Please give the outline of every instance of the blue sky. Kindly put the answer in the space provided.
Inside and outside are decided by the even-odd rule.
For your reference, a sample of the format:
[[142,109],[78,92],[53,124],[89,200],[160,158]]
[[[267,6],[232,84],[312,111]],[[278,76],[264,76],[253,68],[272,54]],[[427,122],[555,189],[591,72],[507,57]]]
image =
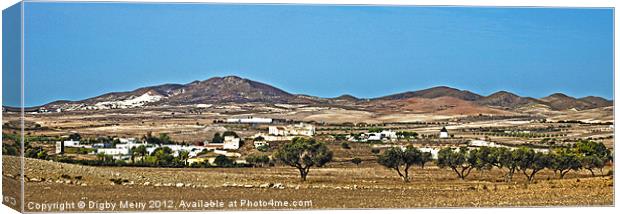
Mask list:
[[329,97],[350,94],[360,97],[373,97],[443,85],[467,90],[486,95],[502,89],[526,96],[540,97],[559,92],[578,97],[592,95],[613,98],[613,9],[450,7],[394,7],[360,6],[164,4],[76,3],[25,3],[25,50],[26,106],[37,105],[60,99],[78,100],[114,91],[123,91],[164,83],[186,83],[216,76],[235,75],[267,83],[290,92]]

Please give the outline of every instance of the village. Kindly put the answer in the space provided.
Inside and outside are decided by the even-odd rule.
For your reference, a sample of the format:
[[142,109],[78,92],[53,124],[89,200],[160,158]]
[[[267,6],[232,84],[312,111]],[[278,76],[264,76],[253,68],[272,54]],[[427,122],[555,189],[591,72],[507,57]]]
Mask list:
[[[507,148],[511,150],[518,149],[519,145],[507,145],[474,137],[468,138],[462,138],[450,133],[444,125],[434,133],[424,137],[432,139],[432,143],[411,143],[420,137],[418,133],[409,131],[394,131],[390,129],[371,128],[364,132],[353,134],[324,134],[317,136],[317,129],[315,125],[302,122],[291,124],[276,124],[275,119],[248,116],[244,117],[228,118],[219,122],[229,124],[241,124],[251,126],[267,126],[267,132],[259,132],[244,138],[239,136],[233,131],[225,131],[221,137],[219,132],[214,137],[199,143],[151,142],[147,139],[136,137],[126,137],[107,138],[111,141],[95,143],[82,142],[78,139],[69,139],[56,142],[53,155],[64,155],[69,154],[74,157],[85,156],[108,158],[119,162],[140,162],[147,154],[155,155],[156,151],[164,149],[169,150],[171,155],[176,158],[183,158],[186,166],[198,165],[206,163],[212,166],[217,166],[216,160],[218,156],[226,157],[239,166],[247,165],[246,155],[238,152],[246,142],[249,148],[259,151],[265,151],[269,150],[270,145],[285,142],[289,142],[295,138],[320,138],[327,141],[331,141],[369,144],[374,149],[384,149],[392,147],[400,147],[404,149],[407,145],[411,144],[422,151],[431,153],[433,159],[437,159],[438,152],[442,149],[447,147],[457,149],[464,147],[469,148],[491,147],[496,148]],[[550,151],[548,147],[535,147],[535,151],[546,153]],[[529,130],[522,133],[529,134]]]

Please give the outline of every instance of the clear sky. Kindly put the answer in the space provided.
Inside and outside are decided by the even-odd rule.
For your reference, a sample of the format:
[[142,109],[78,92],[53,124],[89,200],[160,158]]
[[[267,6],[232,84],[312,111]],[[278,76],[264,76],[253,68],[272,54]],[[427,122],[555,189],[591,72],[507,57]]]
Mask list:
[[292,93],[299,93],[327,97],[349,94],[360,97],[373,97],[443,85],[468,90],[485,95],[501,90],[509,91],[525,96],[540,97],[559,92],[578,97],[592,95],[613,98],[613,9],[529,8],[336,6],[296,5],[146,4],[97,3],[25,3],[25,50],[26,106],[33,106],[61,99],[78,100],[114,91],[128,91],[140,87],[166,83],[188,83],[194,80],[203,80],[216,76],[235,75],[267,83]]

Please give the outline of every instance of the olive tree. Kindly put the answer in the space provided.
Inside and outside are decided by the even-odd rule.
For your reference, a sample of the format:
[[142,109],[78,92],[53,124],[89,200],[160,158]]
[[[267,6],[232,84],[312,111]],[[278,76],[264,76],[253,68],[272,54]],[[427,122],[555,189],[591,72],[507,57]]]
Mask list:
[[597,156],[584,156],[580,159],[582,167],[590,172],[592,176],[595,176],[594,169],[599,169],[602,175],[603,173],[603,168],[605,165],[605,161],[599,157]]
[[457,149],[451,148],[447,148],[441,149],[438,153],[437,165],[441,168],[447,167],[452,169],[457,175],[463,181],[477,165],[477,156],[469,152],[466,147],[462,147]]
[[494,150],[489,147],[479,147],[481,148],[470,150],[468,156],[468,157],[473,167],[474,168],[482,173],[484,170],[488,170],[492,169],[495,163],[496,163],[495,156],[492,154]]
[[420,168],[424,168],[425,164],[432,161],[433,160],[432,155],[432,153],[428,152],[421,152],[421,154],[420,159],[418,164],[422,167]]
[[582,168],[581,160],[571,149],[567,148],[558,148],[549,154],[550,163],[549,164],[549,168],[555,171],[559,172],[559,178],[562,179],[566,174],[572,170],[576,171]]
[[533,149],[524,147],[522,147],[514,151],[517,163],[518,168],[527,178],[528,182],[532,182],[536,174],[540,171],[546,168],[550,165],[550,160],[549,156],[543,153],[534,151]]
[[595,175],[593,169],[598,169],[603,175],[603,169],[606,163],[613,160],[612,156],[613,152],[609,149],[602,143],[591,141],[580,141],[575,144],[575,152],[580,156],[581,164],[583,168],[589,170],[594,177]]
[[282,145],[276,152],[274,156],[276,159],[287,165],[297,168],[300,172],[301,180],[305,181],[311,167],[320,167],[331,161],[333,156],[333,152],[329,150],[325,144],[318,142],[314,139],[302,138],[297,137],[292,140],[292,142]]
[[410,179],[409,174],[409,170],[411,166],[416,165],[422,165],[426,162],[424,153],[418,149],[412,146],[405,147],[407,148],[393,147],[388,149],[382,154],[378,157],[378,163],[388,168],[393,169],[397,172],[404,182],[408,182]]
[[512,181],[513,176],[515,172],[518,168],[518,163],[516,153],[508,148],[503,147],[499,148],[493,148],[493,152],[491,154],[492,157],[490,158],[493,162],[492,164],[496,167],[500,169],[505,169],[506,173],[504,177],[505,181],[508,182]]

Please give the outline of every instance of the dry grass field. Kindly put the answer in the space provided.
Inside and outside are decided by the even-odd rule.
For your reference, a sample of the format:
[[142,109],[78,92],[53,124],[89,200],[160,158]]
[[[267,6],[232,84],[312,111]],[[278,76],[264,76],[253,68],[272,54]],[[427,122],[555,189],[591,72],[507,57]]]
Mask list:
[[[377,208],[484,207],[576,206],[613,206],[613,178],[609,176],[590,177],[589,172],[570,172],[565,179],[560,180],[550,171],[541,172],[534,183],[526,184],[521,174],[516,174],[513,183],[502,182],[502,171],[497,169],[482,172],[473,171],[465,181],[459,180],[449,169],[440,169],[435,166],[428,166],[423,169],[417,167],[413,169],[411,182],[405,183],[400,180],[396,173],[371,162],[357,166],[346,163],[338,163],[311,170],[308,181],[300,182],[296,169],[286,167],[256,168],[230,168],[182,169],[115,167],[92,167],[58,163],[31,159],[26,160],[26,179],[25,194],[27,211],[39,211],[33,204],[54,202],[107,201],[121,202],[126,200],[136,202],[163,201],[174,205],[163,207],[153,207],[149,209],[252,209]],[[215,200],[230,202],[245,200],[257,201],[262,200],[267,201],[271,200],[297,202],[305,206],[233,206],[205,208],[201,207],[179,207],[180,201]],[[5,167],[17,163],[15,158],[3,157]],[[264,184],[282,185],[281,188],[260,188]],[[5,182],[16,184],[14,178],[4,175]],[[123,180],[121,184],[113,184],[110,179]],[[119,210],[135,210],[134,207]],[[33,209],[28,209],[28,202]]]

